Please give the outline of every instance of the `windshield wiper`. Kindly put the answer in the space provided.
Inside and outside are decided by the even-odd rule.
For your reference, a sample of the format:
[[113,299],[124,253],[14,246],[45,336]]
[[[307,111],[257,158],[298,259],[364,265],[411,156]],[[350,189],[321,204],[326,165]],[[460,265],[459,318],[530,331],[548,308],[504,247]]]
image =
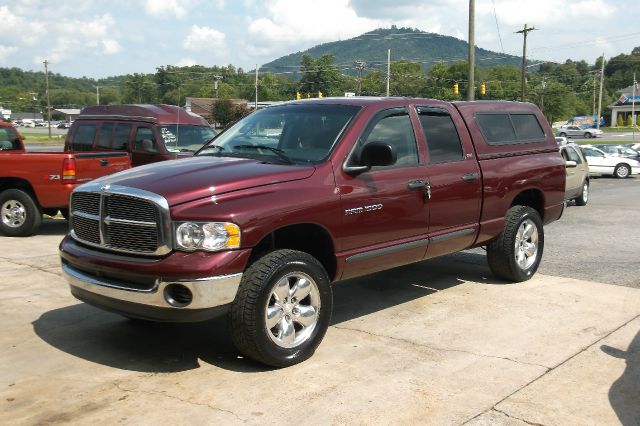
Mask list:
[[[221,152],[225,150],[225,147],[220,145],[213,145],[209,146],[206,146],[202,148],[195,153],[195,155],[214,155],[218,156],[222,153]],[[202,151],[206,151],[210,149],[215,149],[217,150],[213,153],[201,153]]]
[[253,145],[247,144],[245,145],[237,145],[233,148],[246,149],[254,149],[258,150],[262,149],[267,150],[274,153],[279,158],[289,164],[293,164],[293,162],[290,158],[286,156],[283,150],[269,146],[265,145]]

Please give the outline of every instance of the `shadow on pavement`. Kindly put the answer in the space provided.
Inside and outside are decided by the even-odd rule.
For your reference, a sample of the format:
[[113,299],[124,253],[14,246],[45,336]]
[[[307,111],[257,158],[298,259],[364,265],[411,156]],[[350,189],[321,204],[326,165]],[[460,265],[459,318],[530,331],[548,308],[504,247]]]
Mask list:
[[48,218],[46,215],[43,219],[41,226],[36,233],[38,235],[57,235],[62,236],[66,235],[69,231],[69,222],[63,219],[56,219]]
[[609,391],[609,401],[617,416],[623,426],[636,426],[640,425],[640,331],[634,338],[626,351],[611,347],[607,345],[602,345],[601,350],[605,353],[613,357],[626,360],[626,368],[621,377],[614,382]]
[[[240,357],[233,345],[227,330],[226,317],[199,323],[185,324],[156,323],[126,319],[82,303],[46,312],[33,323],[34,331],[43,341],[60,350],[77,357],[100,364],[120,369],[143,372],[177,372],[199,368],[199,360],[228,370],[242,372],[256,372],[269,370],[269,368]],[[465,252],[398,268],[373,275],[341,282],[334,285],[334,310],[332,324],[336,324],[376,312],[450,288],[469,280],[490,284],[505,284],[491,277],[483,254]]]

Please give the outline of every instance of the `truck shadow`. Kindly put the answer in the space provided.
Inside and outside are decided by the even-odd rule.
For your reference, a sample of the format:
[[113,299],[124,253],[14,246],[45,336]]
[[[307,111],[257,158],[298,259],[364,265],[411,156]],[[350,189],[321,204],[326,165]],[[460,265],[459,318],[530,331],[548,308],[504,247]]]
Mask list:
[[55,219],[44,216],[41,226],[36,233],[38,235],[57,235],[62,236],[66,235],[69,231],[69,222],[63,219]]
[[640,405],[638,399],[640,392],[640,332],[638,332],[630,344],[626,351],[622,350],[606,345],[602,345],[600,349],[608,355],[618,358],[626,360],[626,368],[622,375],[613,383],[609,391],[609,401],[619,420],[623,426],[635,426],[640,425]]
[[[179,372],[198,368],[201,361],[227,370],[250,373],[269,370],[270,368],[243,358],[237,352],[227,331],[226,318],[217,318],[206,322],[190,324],[170,324],[131,320],[81,303],[43,313],[32,325],[35,332],[41,339],[57,349],[82,359],[119,369],[142,372]],[[398,268],[365,277],[341,282],[334,285],[334,309],[332,325],[373,313],[453,287],[469,280],[490,284],[504,284],[491,276],[483,254],[465,252]]]

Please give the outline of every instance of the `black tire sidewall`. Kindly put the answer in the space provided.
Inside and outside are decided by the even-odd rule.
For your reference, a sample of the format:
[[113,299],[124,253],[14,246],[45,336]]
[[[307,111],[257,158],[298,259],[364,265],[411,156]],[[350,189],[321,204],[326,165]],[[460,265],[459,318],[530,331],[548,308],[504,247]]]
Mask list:
[[580,194],[575,200],[576,205],[581,206],[585,206],[588,202],[589,195],[588,197],[588,194],[586,200],[584,196],[585,190],[585,184],[588,192],[589,186],[588,180],[582,183],[582,189]]
[[32,235],[40,225],[42,221],[42,212],[40,208],[29,193],[18,189],[9,189],[0,193],[0,209],[6,201],[11,200],[19,201],[25,207],[26,213],[26,220],[22,226],[15,228],[7,226],[0,219],[0,231],[7,236],[16,237],[20,237]]

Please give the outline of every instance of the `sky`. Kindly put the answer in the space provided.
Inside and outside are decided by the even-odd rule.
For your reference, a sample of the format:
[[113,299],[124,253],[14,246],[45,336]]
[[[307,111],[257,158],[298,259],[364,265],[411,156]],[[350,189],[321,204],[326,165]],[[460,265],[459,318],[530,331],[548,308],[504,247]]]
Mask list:
[[[44,70],[43,61],[49,61],[49,71],[67,76],[100,78],[131,73],[153,73],[158,66],[168,65],[234,66],[249,70],[285,55],[305,50],[318,44],[351,38],[377,28],[408,27],[459,38],[466,41],[468,37],[468,0],[100,0],[0,0],[0,67],[16,67],[26,70]],[[635,46],[640,46],[640,4],[634,0],[476,0],[476,45],[486,49],[520,56],[522,52],[522,35],[514,33],[527,24],[536,28],[527,38],[527,57],[532,60],[563,62],[568,59],[594,62],[603,52],[607,58],[621,53],[629,54]]]

